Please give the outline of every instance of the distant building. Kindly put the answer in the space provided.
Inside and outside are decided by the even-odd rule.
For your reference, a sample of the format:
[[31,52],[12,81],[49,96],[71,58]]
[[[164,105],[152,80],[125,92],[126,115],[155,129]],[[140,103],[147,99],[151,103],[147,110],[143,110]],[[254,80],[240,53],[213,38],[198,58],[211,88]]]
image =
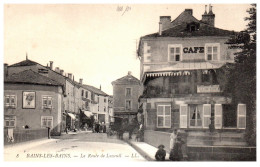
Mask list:
[[25,70],[16,74],[9,75],[5,75],[4,82],[4,127],[9,128],[20,129],[28,127],[30,129],[37,129],[49,127],[52,135],[59,135],[62,131],[62,112],[63,90],[63,85],[47,77],[41,75],[31,70]]
[[136,116],[138,111],[139,106],[138,105],[138,99],[139,97],[142,93],[142,87],[140,82],[138,79],[131,75],[131,72],[128,72],[128,75],[127,75],[112,82],[113,88],[113,104],[114,116],[117,117],[128,118],[129,120]]

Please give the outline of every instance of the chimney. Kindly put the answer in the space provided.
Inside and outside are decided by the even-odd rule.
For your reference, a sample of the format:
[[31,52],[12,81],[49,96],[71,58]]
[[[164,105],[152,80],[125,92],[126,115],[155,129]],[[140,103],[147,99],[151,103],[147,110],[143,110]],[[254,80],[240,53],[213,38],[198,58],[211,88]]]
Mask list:
[[79,80],[79,84],[83,85],[81,84],[83,84],[83,79],[81,77]]
[[74,74],[73,76],[73,82],[74,80]]
[[60,71],[59,67],[56,67],[55,70],[57,73],[60,73]]
[[101,89],[101,84],[100,86],[100,91]]
[[72,79],[72,73],[68,73],[68,78]]
[[161,26],[161,31],[163,31],[171,27],[171,16],[160,16],[160,21],[159,25],[161,22],[162,26],[161,24],[162,28]]
[[61,69],[60,72],[61,76],[62,75],[64,74],[64,70]]
[[128,71],[128,75],[132,75],[132,72],[130,71]]
[[185,13],[186,12],[191,15],[193,15],[193,10],[191,9],[185,9]]
[[163,23],[159,22],[159,34],[161,37],[162,33],[162,24]]
[[207,14],[207,8],[206,10],[207,6],[206,4],[205,6],[205,11],[203,15],[202,16],[202,20],[201,21],[209,25],[214,27],[215,23],[215,15],[212,10],[212,6],[210,4],[209,7],[209,11]]
[[50,61],[50,69],[53,70],[53,61]]
[[7,77],[8,75],[8,64],[6,63],[4,63],[4,76]]

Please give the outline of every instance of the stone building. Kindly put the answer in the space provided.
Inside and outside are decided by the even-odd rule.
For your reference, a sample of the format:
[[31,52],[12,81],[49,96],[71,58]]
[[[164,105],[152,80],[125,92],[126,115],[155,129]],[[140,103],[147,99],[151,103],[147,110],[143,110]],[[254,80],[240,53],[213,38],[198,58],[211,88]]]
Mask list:
[[41,75],[31,70],[26,70],[12,75],[5,75],[4,82],[4,127],[7,128],[21,129],[26,128],[26,126],[30,129],[39,129],[49,127],[52,135],[59,135],[62,131],[62,112],[63,90],[64,90],[63,85],[47,77]]
[[[168,149],[169,143],[169,136],[173,129],[180,129],[187,132],[187,145],[246,145],[243,139],[246,126],[246,108],[245,104],[231,104],[231,99],[223,96],[220,88],[221,76],[221,69],[225,64],[234,62],[234,54],[238,50],[230,49],[226,43],[231,36],[235,35],[234,31],[225,30],[215,27],[215,15],[212,10],[212,5],[202,16],[202,21],[194,18],[192,9],[186,9],[175,19],[171,21],[171,16],[161,16],[159,24],[159,32],[143,36],[140,40],[138,51],[141,66],[140,77],[144,90],[140,100],[143,105],[144,116],[145,120],[145,141],[156,146],[161,141]],[[214,137],[211,136],[210,130],[214,131]]]
[[112,82],[113,88],[113,108],[114,116],[117,117],[128,118],[129,122],[132,118],[136,117],[138,110],[139,106],[138,99],[142,92],[142,87],[140,82],[138,79],[131,75],[131,71],[127,73],[129,74]]

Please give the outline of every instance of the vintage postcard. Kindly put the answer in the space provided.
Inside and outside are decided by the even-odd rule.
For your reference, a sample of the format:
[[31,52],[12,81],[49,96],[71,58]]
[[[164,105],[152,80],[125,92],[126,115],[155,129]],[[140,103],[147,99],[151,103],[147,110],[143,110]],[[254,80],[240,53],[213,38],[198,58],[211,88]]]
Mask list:
[[29,3],[19,4],[4,2],[3,7],[4,46],[3,69],[3,131],[4,145],[3,149],[5,162],[21,161],[76,162],[122,162],[167,161],[168,163],[192,161],[225,162],[249,161],[256,162],[256,4],[197,4],[135,4],[131,3],[113,4],[79,4]]

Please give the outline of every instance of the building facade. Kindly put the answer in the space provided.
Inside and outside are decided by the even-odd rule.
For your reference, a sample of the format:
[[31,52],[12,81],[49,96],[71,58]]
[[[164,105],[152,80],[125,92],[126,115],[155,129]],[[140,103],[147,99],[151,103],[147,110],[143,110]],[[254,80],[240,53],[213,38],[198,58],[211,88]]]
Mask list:
[[139,97],[142,93],[142,88],[141,83],[138,79],[131,75],[131,71],[127,73],[129,74],[112,82],[113,88],[113,112],[115,117],[117,117],[128,118],[129,122],[132,118],[136,117],[138,111],[139,105],[138,101]]
[[188,144],[193,145],[207,145],[207,141],[204,140],[203,136],[207,136],[212,129],[216,132],[216,139],[210,143],[216,145],[245,145],[243,140],[236,142],[230,142],[226,141],[219,136],[224,133],[228,136],[240,136],[237,138],[243,138],[246,126],[246,108],[245,104],[231,104],[231,99],[227,97],[223,96],[220,86],[221,81],[221,68],[228,63],[234,63],[234,54],[238,50],[230,49],[226,43],[231,36],[235,35],[235,32],[221,29],[215,27],[215,16],[210,5],[209,10],[204,13],[201,20],[196,19],[193,15],[193,9],[187,9],[172,21],[170,16],[161,16],[159,24],[159,32],[141,37],[138,50],[138,54],[140,59],[141,70],[140,75],[141,81],[144,87],[144,90],[140,100],[143,105],[145,130],[171,132],[175,129],[180,129],[187,132],[188,136]]
[[11,75],[4,78],[4,128],[24,129],[22,128],[37,129],[45,128],[50,127],[52,135],[60,135],[62,131],[62,110],[63,92],[63,88],[62,84],[50,79],[35,72],[31,70],[27,70]]

